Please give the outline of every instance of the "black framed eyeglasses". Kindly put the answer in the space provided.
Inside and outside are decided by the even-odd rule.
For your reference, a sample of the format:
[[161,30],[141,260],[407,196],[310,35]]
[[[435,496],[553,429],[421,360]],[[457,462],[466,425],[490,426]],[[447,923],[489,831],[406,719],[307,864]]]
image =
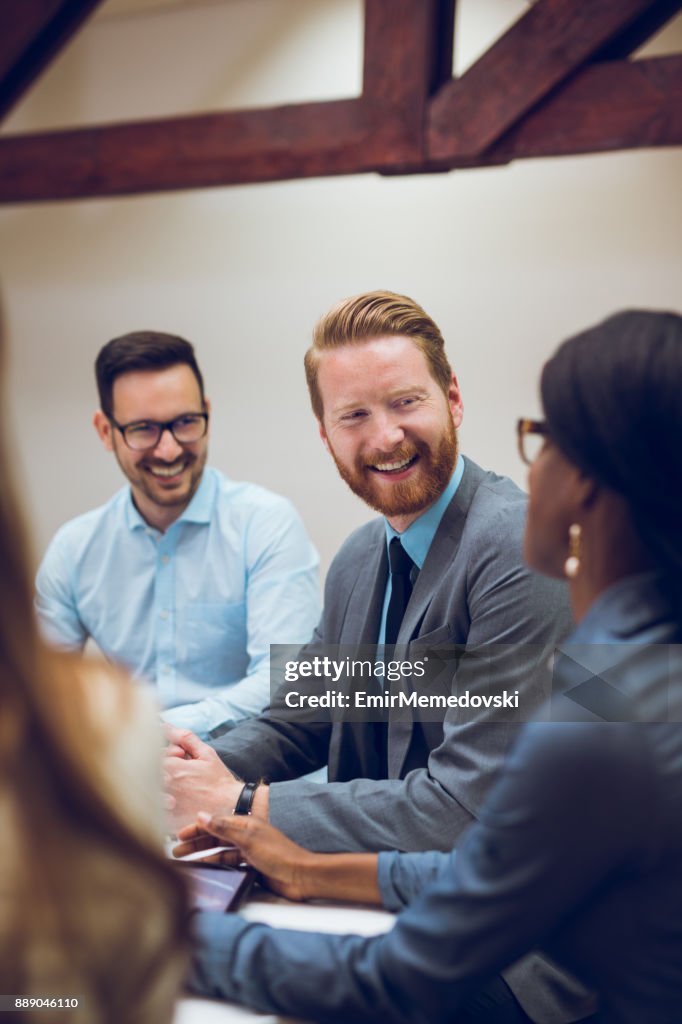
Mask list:
[[206,411],[201,413],[185,413],[169,421],[162,422],[150,420],[137,421],[126,424],[120,424],[110,417],[111,424],[120,432],[127,447],[138,452],[154,449],[159,443],[164,432],[168,429],[178,444],[184,445],[199,441],[207,432],[209,415]]
[[519,455],[524,463],[529,466],[533,464],[549,434],[549,430],[545,421],[523,418],[517,420],[517,435]]

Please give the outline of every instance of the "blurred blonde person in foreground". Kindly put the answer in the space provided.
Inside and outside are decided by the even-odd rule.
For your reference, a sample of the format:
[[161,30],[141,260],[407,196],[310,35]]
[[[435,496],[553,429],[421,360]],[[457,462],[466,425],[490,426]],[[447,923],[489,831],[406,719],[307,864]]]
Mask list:
[[[0,846],[0,993],[39,999],[70,1000],[70,1008],[31,1012],[6,1006],[7,1020],[99,1024],[153,1024],[170,1021],[185,962],[185,895],[181,881],[162,857],[162,821],[158,773],[160,737],[153,705],[114,669],[48,650],[39,638],[32,610],[32,583],[21,512],[11,484],[6,430],[0,423]],[[4,376],[3,343],[0,337],[0,375]]]

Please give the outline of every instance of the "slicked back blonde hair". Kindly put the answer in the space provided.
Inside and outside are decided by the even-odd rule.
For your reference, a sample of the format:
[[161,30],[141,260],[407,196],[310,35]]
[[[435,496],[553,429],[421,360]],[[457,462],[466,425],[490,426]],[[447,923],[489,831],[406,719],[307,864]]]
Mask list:
[[304,356],[305,373],[313,411],[318,420],[323,420],[323,403],[317,382],[321,352],[351,344],[358,344],[386,336],[403,336],[412,339],[423,353],[433,378],[447,396],[451,383],[452,371],[444,349],[444,340],[438,327],[421,306],[409,297],[387,291],[374,291],[345,299],[336,305],[318,321],[313,332],[313,343]]

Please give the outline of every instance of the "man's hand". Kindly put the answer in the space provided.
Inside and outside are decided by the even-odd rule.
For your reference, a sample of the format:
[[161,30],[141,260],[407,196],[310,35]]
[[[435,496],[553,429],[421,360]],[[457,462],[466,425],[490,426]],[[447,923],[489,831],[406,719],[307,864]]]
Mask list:
[[189,731],[166,725],[164,729],[169,743],[164,760],[164,783],[167,793],[166,804],[169,812],[171,829],[176,830],[195,820],[198,809],[205,809],[214,814],[226,815],[231,814],[243,785],[226,767],[213,749]]
[[312,874],[318,857],[296,844],[271,825],[252,816],[220,816],[199,812],[197,816],[197,824],[188,825],[178,832],[178,838],[183,841],[173,849],[173,854],[178,857],[216,846],[216,838],[223,844],[237,848],[207,857],[208,862],[232,865],[245,861],[259,872],[264,883],[276,893],[292,900],[301,900],[309,898],[305,883],[306,877]]

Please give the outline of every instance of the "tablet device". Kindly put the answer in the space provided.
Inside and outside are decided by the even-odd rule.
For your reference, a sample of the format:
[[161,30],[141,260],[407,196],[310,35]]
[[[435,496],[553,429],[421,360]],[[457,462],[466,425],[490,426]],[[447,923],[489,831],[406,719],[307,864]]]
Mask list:
[[235,911],[247,894],[254,880],[255,873],[252,869],[239,867],[225,867],[218,865],[179,862],[179,868],[189,883],[191,904],[194,909],[218,911],[222,912]]

